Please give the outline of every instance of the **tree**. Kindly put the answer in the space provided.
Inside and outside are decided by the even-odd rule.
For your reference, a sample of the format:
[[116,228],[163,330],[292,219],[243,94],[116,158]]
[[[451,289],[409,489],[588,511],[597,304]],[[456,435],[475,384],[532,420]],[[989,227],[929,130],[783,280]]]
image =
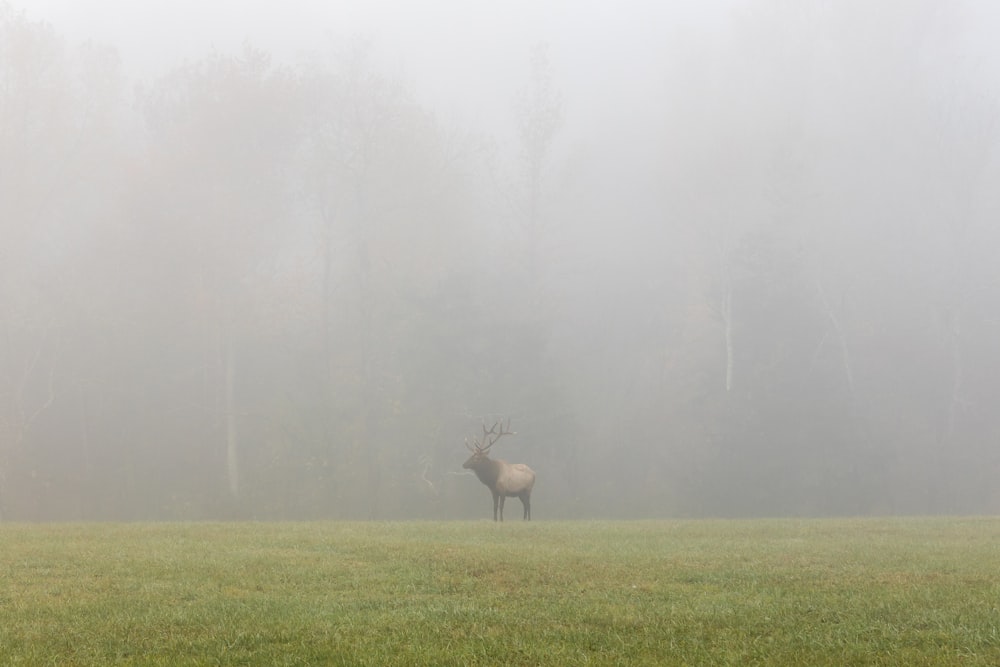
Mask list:
[[[318,242],[320,309],[321,385],[324,451],[317,453],[320,464],[330,471],[331,499],[351,514],[382,515],[388,500],[403,508],[408,502],[397,494],[401,476],[408,475],[398,452],[428,445],[413,435],[439,430],[440,399],[428,395],[423,388],[440,382],[441,368],[429,368],[417,360],[438,352],[419,348],[420,344],[438,345],[430,333],[441,329],[433,315],[454,281],[465,276],[469,209],[468,150],[464,141],[451,141],[430,113],[416,103],[401,82],[382,76],[372,65],[369,45],[354,43],[338,60],[314,62],[302,77],[304,96],[310,101],[303,155],[303,179]],[[415,464],[419,454],[405,459]]]
[[[48,449],[65,409],[81,400],[81,366],[71,354],[77,329],[87,314],[84,304],[92,285],[81,279],[80,272],[94,254],[91,232],[97,232],[113,208],[109,196],[110,173],[119,163],[118,133],[113,120],[120,108],[120,75],[116,53],[93,45],[70,50],[49,25],[29,21],[0,2],[0,234],[5,239],[0,252],[0,500],[0,518],[9,504],[14,514],[28,515],[30,507],[44,503],[39,488],[48,483],[49,463],[60,458]],[[81,439],[79,427],[73,424],[71,442]],[[59,496],[60,491],[50,488],[46,495]]]
[[134,223],[143,258],[156,273],[149,276],[162,301],[154,305],[170,314],[162,324],[171,337],[193,342],[185,363],[192,365],[183,394],[169,398],[176,404],[156,406],[159,411],[181,410],[202,423],[201,437],[206,446],[221,440],[222,461],[230,502],[238,503],[242,493],[240,453],[243,439],[239,427],[241,416],[238,391],[242,344],[253,334],[253,321],[263,288],[274,275],[271,269],[288,233],[281,225],[291,197],[286,176],[294,150],[297,115],[295,78],[290,71],[273,67],[265,53],[246,47],[239,57],[216,55],[172,72],[144,94],[143,102],[150,139],[149,168],[135,196]]
[[511,201],[522,219],[528,284],[533,308],[539,308],[541,278],[539,255],[546,232],[551,223],[544,218],[543,207],[546,176],[552,157],[553,143],[563,123],[563,107],[561,95],[554,85],[547,44],[537,44],[531,52],[529,82],[517,98],[516,107],[521,168],[521,193]]

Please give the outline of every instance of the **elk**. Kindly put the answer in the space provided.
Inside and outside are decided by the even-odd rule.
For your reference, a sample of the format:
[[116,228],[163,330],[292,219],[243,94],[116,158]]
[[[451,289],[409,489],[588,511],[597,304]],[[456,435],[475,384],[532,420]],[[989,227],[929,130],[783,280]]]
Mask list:
[[466,438],[466,447],[473,452],[471,457],[463,464],[463,468],[472,470],[483,484],[489,488],[493,497],[494,522],[498,520],[502,522],[505,497],[519,497],[524,507],[524,520],[530,520],[530,496],[535,480],[535,472],[525,464],[510,464],[502,460],[489,458],[488,451],[502,436],[513,434],[509,429],[509,418],[506,426],[500,421],[496,422],[490,430],[483,424],[483,441],[473,439],[474,446],[470,445]]

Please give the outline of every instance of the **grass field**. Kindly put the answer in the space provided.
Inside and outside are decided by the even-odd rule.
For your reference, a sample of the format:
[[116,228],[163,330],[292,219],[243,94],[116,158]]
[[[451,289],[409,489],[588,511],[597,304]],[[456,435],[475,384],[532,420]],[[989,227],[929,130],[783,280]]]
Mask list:
[[0,665],[247,665],[586,665],[751,665],[1000,665],[1000,519],[938,519],[593,522],[261,523],[0,525]]

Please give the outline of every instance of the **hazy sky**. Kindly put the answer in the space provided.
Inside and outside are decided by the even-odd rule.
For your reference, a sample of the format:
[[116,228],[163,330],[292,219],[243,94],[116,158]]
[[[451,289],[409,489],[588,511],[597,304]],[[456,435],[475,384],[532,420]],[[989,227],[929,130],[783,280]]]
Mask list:
[[[27,5],[29,18],[51,21],[59,32],[75,40],[91,39],[117,47],[129,72],[138,77],[153,75],[216,50],[227,54],[238,51],[245,40],[284,61],[293,61],[354,37],[371,38],[388,71],[396,73],[442,114],[475,117],[494,109],[509,109],[511,97],[526,76],[529,48],[540,41],[549,44],[553,68],[574,120],[586,117],[586,109],[619,96],[632,100],[656,85],[653,75],[665,41],[699,35],[704,39],[725,29],[727,15],[738,2],[689,3],[690,9],[659,2],[605,2],[562,0],[543,2],[516,0],[507,2],[442,0],[403,3],[398,0],[349,1],[287,0],[281,3],[232,0],[31,0]],[[628,114],[642,114],[642,106],[629,102]]]
[[[731,30],[749,10],[744,0],[701,2],[562,0],[417,0],[286,0],[279,2],[214,0],[12,0],[15,8],[24,7],[31,18],[50,21],[59,33],[75,40],[91,39],[118,47],[128,72],[144,78],[213,52],[234,53],[247,41],[282,61],[294,62],[312,52],[335,48],[354,36],[372,40],[383,71],[399,75],[423,101],[448,119],[480,119],[484,125],[502,125],[495,114],[509,112],[513,95],[526,79],[529,48],[540,42],[548,43],[554,73],[567,105],[568,136],[595,125],[638,124],[644,113],[657,114],[656,105],[667,95],[665,67],[689,68],[692,63],[676,62],[674,55],[694,50],[709,54],[730,46]],[[960,41],[971,59],[980,60],[996,50],[994,28],[1000,21],[1000,2],[969,0],[940,11],[963,32]],[[907,21],[890,22],[885,14],[904,13],[905,2],[880,4],[871,11],[874,23],[905,25]],[[773,19],[795,20],[794,4],[773,3]],[[867,25],[845,26],[849,32],[865,32]]]

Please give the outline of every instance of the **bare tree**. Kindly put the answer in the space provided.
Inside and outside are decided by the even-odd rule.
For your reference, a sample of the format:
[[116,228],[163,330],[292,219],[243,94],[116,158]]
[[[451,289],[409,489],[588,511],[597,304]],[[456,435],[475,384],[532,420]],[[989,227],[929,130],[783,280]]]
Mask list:
[[[167,291],[188,314],[169,324],[178,330],[193,323],[201,340],[203,404],[200,413],[213,417],[206,425],[206,437],[214,444],[221,439],[225,474],[230,499],[238,502],[241,495],[240,472],[244,434],[240,432],[239,377],[242,371],[241,334],[251,328],[244,325],[261,291],[247,288],[271,278],[264,272],[282,236],[278,222],[286,212],[287,194],[283,171],[292,146],[291,128],[296,118],[295,80],[289,71],[272,66],[267,55],[248,46],[239,57],[213,56],[173,71],[146,92],[143,101],[152,145],[148,152],[149,185],[142,205],[156,211],[142,210],[143,232],[158,242],[150,260],[161,263]],[[182,263],[194,269],[174,278],[173,267]]]
[[546,45],[540,43],[532,49],[530,78],[526,89],[522,90],[516,101],[516,108],[524,193],[518,201],[512,201],[516,212],[522,216],[527,264],[527,278],[534,308],[541,308],[540,285],[544,282],[540,273],[541,261],[539,255],[543,237],[547,231],[543,217],[543,194],[546,168],[551,160],[553,144],[563,123],[563,105],[561,96],[554,83]]

